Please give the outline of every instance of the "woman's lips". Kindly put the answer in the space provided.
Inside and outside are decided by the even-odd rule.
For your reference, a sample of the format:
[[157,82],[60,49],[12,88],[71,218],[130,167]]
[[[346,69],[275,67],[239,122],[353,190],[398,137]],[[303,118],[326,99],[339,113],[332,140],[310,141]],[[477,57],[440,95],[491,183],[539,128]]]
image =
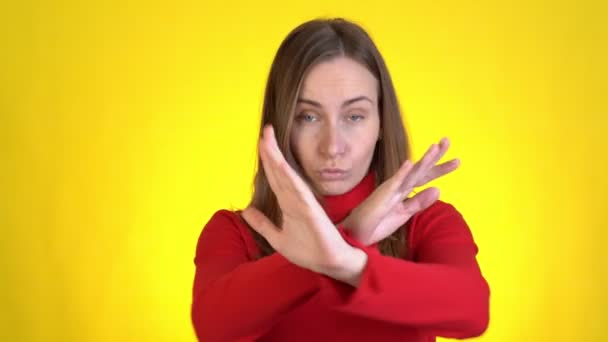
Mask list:
[[345,179],[347,177],[347,173],[345,170],[337,169],[324,169],[319,172],[319,173],[321,180],[328,181],[336,181]]

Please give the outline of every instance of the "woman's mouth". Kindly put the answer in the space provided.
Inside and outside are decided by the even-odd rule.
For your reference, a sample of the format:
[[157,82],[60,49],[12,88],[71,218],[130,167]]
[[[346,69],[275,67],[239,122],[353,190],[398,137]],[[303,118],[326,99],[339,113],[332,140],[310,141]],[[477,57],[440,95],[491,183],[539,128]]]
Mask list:
[[326,181],[336,181],[343,180],[348,177],[347,176],[347,171],[345,170],[332,168],[328,168],[326,169],[322,169],[319,173],[321,180]]

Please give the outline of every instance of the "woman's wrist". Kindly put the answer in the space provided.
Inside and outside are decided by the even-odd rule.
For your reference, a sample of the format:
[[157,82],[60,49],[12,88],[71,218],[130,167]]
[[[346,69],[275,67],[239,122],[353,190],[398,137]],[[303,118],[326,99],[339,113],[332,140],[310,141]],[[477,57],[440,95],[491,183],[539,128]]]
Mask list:
[[358,287],[359,283],[367,262],[367,255],[363,250],[350,246],[344,254],[342,260],[337,266],[334,271],[330,272],[329,276],[335,279],[349,284],[354,287]]

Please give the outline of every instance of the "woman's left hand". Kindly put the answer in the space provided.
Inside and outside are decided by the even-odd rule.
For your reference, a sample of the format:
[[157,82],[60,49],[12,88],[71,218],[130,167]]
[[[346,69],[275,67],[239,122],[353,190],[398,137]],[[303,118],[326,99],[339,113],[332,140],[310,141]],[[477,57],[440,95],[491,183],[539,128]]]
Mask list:
[[439,189],[432,187],[428,188],[412,197],[407,199],[410,192],[416,187],[421,186],[437,178],[453,171],[459,166],[459,160],[455,159],[439,165],[435,165],[445,153],[449,146],[448,138],[442,138],[438,145],[432,144],[421,160],[413,166],[410,161],[406,160],[395,174],[383,183],[365,200],[351,212],[347,218],[340,223],[353,237],[366,246],[373,244],[391,235],[397,229],[407,222],[414,214],[427,208],[439,198]]

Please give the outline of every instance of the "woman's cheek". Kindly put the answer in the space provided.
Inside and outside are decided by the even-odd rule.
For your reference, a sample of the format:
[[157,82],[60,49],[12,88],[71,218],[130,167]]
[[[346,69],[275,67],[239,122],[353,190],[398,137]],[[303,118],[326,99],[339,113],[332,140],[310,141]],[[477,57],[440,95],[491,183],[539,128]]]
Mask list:
[[297,132],[294,132],[292,136],[292,146],[295,154],[301,165],[305,169],[309,169],[310,163],[314,156],[314,150],[316,147],[316,141],[314,138],[314,134],[311,134],[310,129],[301,129]]

